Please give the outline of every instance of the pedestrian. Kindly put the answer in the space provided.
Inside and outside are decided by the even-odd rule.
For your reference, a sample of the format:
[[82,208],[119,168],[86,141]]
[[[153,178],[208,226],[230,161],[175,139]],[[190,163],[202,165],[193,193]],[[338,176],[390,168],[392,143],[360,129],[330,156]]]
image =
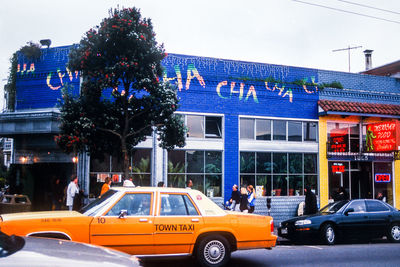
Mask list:
[[62,205],[64,196],[64,187],[62,183],[61,182],[60,178],[55,178],[54,182],[53,183],[53,210],[61,210]]
[[125,187],[135,187],[134,182],[133,184],[133,179],[134,178],[130,177],[129,178],[124,180],[123,185]]
[[304,215],[314,214],[317,213],[318,209],[317,208],[317,203],[316,196],[311,190],[310,186],[306,186],[304,190],[305,194],[305,202],[304,211]]
[[229,209],[235,211],[235,210],[237,211],[239,210],[240,200],[240,192],[238,191],[238,187],[235,183],[232,187],[231,199],[230,197],[229,202]]
[[338,188],[338,190],[334,196],[334,201],[349,200],[349,195],[345,188],[342,186]]
[[71,179],[71,181],[68,186],[67,190],[67,194],[66,205],[68,207],[69,211],[72,211],[73,209],[74,201],[75,195],[76,197],[79,193],[78,182],[78,178],[77,176],[73,176]]
[[247,213],[249,209],[248,194],[248,193],[245,187],[242,187],[240,191],[240,203],[239,208],[241,212]]
[[165,186],[163,181],[159,181],[161,182],[158,182],[157,187],[164,187]]
[[247,187],[248,195],[249,209],[248,213],[253,213],[255,209],[255,202],[256,196],[254,187],[252,185],[248,185]]
[[107,176],[105,179],[105,181],[101,189],[100,197],[102,195],[110,189],[111,182],[111,178]]
[[186,185],[186,189],[192,189],[193,183],[191,179],[189,179],[188,181],[187,179]]
[[382,201],[385,202],[386,202],[386,198],[383,194],[382,192],[378,192],[377,199]]

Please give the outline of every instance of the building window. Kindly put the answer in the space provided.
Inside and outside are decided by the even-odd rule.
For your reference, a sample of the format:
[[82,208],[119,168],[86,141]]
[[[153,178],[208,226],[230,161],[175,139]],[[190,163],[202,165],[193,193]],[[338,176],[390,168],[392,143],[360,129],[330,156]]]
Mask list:
[[273,140],[286,140],[286,121],[278,120],[274,120],[273,123]]
[[317,123],[313,122],[303,122],[303,133],[304,141],[317,141],[317,125],[318,127]]
[[300,142],[317,142],[317,132],[318,126],[317,122],[298,121],[286,120],[277,120],[245,118],[240,118],[240,139],[258,140],[265,141],[277,141]]
[[271,140],[271,120],[260,119],[256,119],[256,140]]
[[240,119],[240,138],[243,139],[254,139],[254,119],[250,119],[242,118],[244,119]]
[[173,150],[168,153],[168,186],[175,187],[185,187],[186,181],[192,180],[193,184],[193,188],[198,190],[206,194],[211,197],[218,197],[222,196],[222,151],[188,150]]
[[240,182],[242,186],[250,185],[255,185],[257,195],[272,196],[286,196],[303,195],[304,187],[308,185],[313,191],[317,193],[317,154],[309,153],[282,153],[260,152],[240,152]]
[[186,125],[188,128],[187,136],[190,138],[222,138],[222,117],[218,116],[214,116],[192,115],[186,115]]
[[328,152],[337,152],[341,153],[345,152],[349,152],[360,153],[360,148],[359,144],[360,142],[360,135],[359,124],[337,123],[331,122],[327,122],[328,142]]
[[[91,158],[90,165],[90,193],[94,196],[98,196],[102,185],[106,177],[111,177],[114,185],[122,185],[122,176],[123,172],[122,155],[114,154],[115,155],[104,154],[103,158]],[[131,151],[130,162],[130,175],[133,179],[133,183],[137,186],[149,186],[151,183],[151,149],[135,149]]]

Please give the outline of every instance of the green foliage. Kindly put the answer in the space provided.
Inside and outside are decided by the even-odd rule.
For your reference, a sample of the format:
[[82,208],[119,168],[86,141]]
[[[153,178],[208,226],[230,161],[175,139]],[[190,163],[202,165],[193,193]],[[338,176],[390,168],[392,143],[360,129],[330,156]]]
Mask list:
[[31,42],[33,41],[28,41],[26,46],[21,47],[19,51],[28,59],[33,61],[39,59],[41,55],[41,50],[39,49],[42,47],[38,44]]
[[[100,154],[104,152],[121,153],[121,157],[124,161],[124,171],[126,176],[129,171],[129,151],[147,137],[155,128],[158,132],[162,147],[168,149],[185,146],[185,128],[182,121],[178,117],[172,116],[178,107],[178,99],[175,86],[159,80],[162,72],[161,60],[166,56],[163,46],[157,44],[150,19],[142,18],[140,12],[136,8],[112,9],[108,18],[104,19],[99,26],[89,30],[82,39],[77,47],[70,51],[68,66],[72,71],[80,71],[83,79],[80,97],[74,97],[64,92],[61,110],[61,133],[56,139],[57,143],[67,152],[87,150],[92,154]],[[102,97],[103,92],[106,96],[112,90],[110,99]]]
[[169,186],[178,187],[184,187],[185,185],[185,179],[184,175],[178,173],[184,173],[185,166],[179,162],[174,166],[174,164],[170,161],[168,161],[168,184]]
[[143,173],[145,173],[149,171],[150,167],[150,159],[148,158],[142,158],[138,164],[137,166],[133,166],[132,168],[132,172],[137,174],[134,176],[137,177],[138,177],[140,181],[140,184],[142,184],[146,177],[145,177]]
[[41,54],[40,45],[34,43],[31,41],[26,45],[22,47],[16,52],[11,56],[10,61],[11,65],[9,71],[9,75],[7,83],[5,86],[5,90],[8,94],[7,105],[7,109],[11,111],[15,110],[16,85],[16,81],[18,62],[18,52],[22,53],[26,58],[34,61],[40,58]]
[[339,82],[338,81],[334,81],[330,83],[321,83],[319,86],[321,90],[325,88],[326,87],[332,88],[343,89],[343,85]]

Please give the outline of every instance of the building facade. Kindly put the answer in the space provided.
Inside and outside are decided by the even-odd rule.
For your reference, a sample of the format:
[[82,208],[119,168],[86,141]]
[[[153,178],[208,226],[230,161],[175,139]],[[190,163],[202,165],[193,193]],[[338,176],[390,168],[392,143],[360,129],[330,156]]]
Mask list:
[[[336,114],[332,110],[322,111],[324,101],[350,99],[354,102],[388,103],[395,106],[400,88],[400,82],[394,78],[380,77],[269,64],[237,61],[175,54],[170,54],[163,61],[165,72],[162,78],[176,84],[180,100],[178,113],[184,119],[188,129],[186,147],[168,152],[159,147],[155,132],[131,152],[131,174],[136,185],[154,185],[163,180],[167,186],[184,187],[185,181],[192,179],[195,188],[200,190],[218,202],[229,199],[233,185],[253,185],[256,189],[260,206],[265,206],[265,196],[273,199],[273,212],[279,220],[293,215],[297,205],[303,198],[304,187],[308,185],[319,197],[322,205],[327,203],[332,190],[336,190],[337,185],[346,185],[346,180],[353,183],[347,188],[353,196],[363,197],[364,193],[356,195],[355,184],[362,185],[366,182],[352,172],[357,168],[370,173],[371,177],[376,173],[387,173],[391,167],[392,202],[396,205],[396,178],[400,175],[392,151],[371,160],[352,160],[327,152],[329,138],[337,132],[348,130],[348,147],[357,142],[361,154],[364,126],[360,121],[376,122],[399,119],[395,113],[386,118],[380,114]],[[0,135],[14,138],[12,163],[19,172],[19,183],[25,182],[27,169],[43,169],[32,175],[33,182],[51,184],[52,175],[65,177],[78,172],[81,188],[95,197],[99,192],[99,186],[106,176],[112,176],[115,183],[121,182],[122,164],[118,155],[105,155],[103,159],[95,159],[86,154],[80,154],[77,163],[72,162],[74,155],[64,155],[55,145],[53,137],[58,131],[57,118],[58,114],[57,103],[61,96],[61,88],[66,84],[72,84],[75,95],[79,93],[79,73],[72,73],[64,67],[68,59],[69,47],[42,49],[42,57],[36,62],[28,62],[20,55],[17,82],[16,111],[0,114]],[[327,170],[333,166],[348,171],[348,178],[337,178],[336,172],[331,175]],[[50,166],[60,171],[39,178],[41,173],[51,170]],[[332,88],[336,82],[342,83],[344,89]],[[353,133],[357,127],[359,136],[358,140]],[[374,94],[381,97],[367,97]],[[358,175],[363,176],[362,170]]]

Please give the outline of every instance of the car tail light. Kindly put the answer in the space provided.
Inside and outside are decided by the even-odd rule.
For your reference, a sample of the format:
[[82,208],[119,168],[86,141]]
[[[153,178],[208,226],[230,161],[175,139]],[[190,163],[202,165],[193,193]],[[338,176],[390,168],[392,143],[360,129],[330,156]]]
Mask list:
[[270,222],[271,228],[271,233],[275,232],[274,231],[274,225],[273,218]]

